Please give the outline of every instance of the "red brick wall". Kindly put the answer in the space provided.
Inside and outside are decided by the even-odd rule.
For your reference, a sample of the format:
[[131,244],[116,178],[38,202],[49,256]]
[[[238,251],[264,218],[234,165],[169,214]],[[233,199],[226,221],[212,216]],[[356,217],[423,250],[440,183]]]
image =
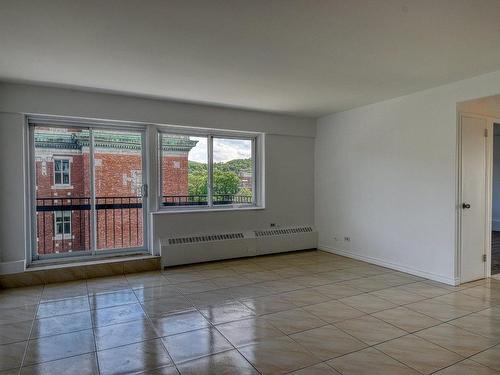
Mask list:
[[[96,162],[95,180],[97,204],[124,204],[142,202],[137,198],[108,198],[112,197],[136,197],[140,194],[142,163],[141,154],[132,152],[128,153],[96,153],[94,158]],[[72,160],[70,168],[70,188],[54,188],[54,162],[48,158],[45,162],[45,173],[42,173],[42,161],[36,161],[37,198],[53,198],[58,200],[37,201],[37,205],[67,205],[90,204],[89,157],[88,151],[80,155],[68,155]],[[143,243],[143,217],[142,208],[119,208],[115,209],[97,209],[97,249],[113,248],[141,247]],[[37,212],[37,222],[38,254],[60,252],[90,250],[90,212],[87,208],[80,210],[73,210],[71,223],[72,229],[71,238],[55,239],[54,216],[53,211]],[[162,186],[164,195],[188,195],[188,162],[187,155],[167,155],[162,159],[163,177]],[[65,157],[63,152],[57,157]]]

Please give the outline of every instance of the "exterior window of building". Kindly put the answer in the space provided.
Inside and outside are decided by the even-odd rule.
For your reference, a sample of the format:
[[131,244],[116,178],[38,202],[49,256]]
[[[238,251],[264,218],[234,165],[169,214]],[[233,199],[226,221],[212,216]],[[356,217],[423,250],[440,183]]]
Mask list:
[[255,164],[256,158],[255,151],[256,137],[236,137],[224,135],[184,135],[160,133],[159,137],[161,174],[160,173],[161,201],[161,208],[180,208],[241,207],[256,206],[255,186],[256,182]]
[[55,159],[54,162],[54,184],[57,185],[69,185],[70,183],[70,160],[68,159],[64,159],[60,158],[62,159]]
[[66,237],[71,235],[71,211],[55,211],[55,233],[57,237]]

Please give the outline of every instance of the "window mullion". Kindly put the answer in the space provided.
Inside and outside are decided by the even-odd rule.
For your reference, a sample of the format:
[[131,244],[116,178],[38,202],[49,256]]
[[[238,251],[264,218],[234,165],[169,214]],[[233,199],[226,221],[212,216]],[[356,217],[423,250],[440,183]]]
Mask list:
[[95,171],[94,148],[94,138],[93,129],[89,127],[89,148],[90,182],[90,194],[91,192],[90,201],[90,205],[91,209],[90,213],[91,225],[91,251],[92,255],[96,255],[97,245],[97,224],[96,215],[97,211],[96,208],[95,185]]
[[213,205],[213,136],[209,134],[207,142],[208,162],[208,167],[207,165],[208,173],[207,193],[208,195],[208,207],[212,207]]

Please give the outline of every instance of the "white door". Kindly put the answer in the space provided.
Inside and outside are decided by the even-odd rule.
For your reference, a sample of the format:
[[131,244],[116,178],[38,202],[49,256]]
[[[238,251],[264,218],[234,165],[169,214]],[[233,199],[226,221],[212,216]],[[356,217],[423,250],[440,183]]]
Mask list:
[[461,115],[461,167],[462,179],[460,208],[461,212],[461,255],[460,259],[461,269],[461,278],[462,283],[484,278],[486,270],[484,257],[486,253],[487,205],[486,189],[488,160],[487,153],[487,120],[483,118]]

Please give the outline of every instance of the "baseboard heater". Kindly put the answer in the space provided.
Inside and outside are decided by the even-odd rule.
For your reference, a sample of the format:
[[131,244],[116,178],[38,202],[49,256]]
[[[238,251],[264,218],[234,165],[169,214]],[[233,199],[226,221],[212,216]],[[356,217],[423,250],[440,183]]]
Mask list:
[[318,239],[317,231],[312,226],[298,226],[292,227],[224,233],[198,234],[167,238],[161,240],[161,259],[163,267],[235,258],[316,248]]

